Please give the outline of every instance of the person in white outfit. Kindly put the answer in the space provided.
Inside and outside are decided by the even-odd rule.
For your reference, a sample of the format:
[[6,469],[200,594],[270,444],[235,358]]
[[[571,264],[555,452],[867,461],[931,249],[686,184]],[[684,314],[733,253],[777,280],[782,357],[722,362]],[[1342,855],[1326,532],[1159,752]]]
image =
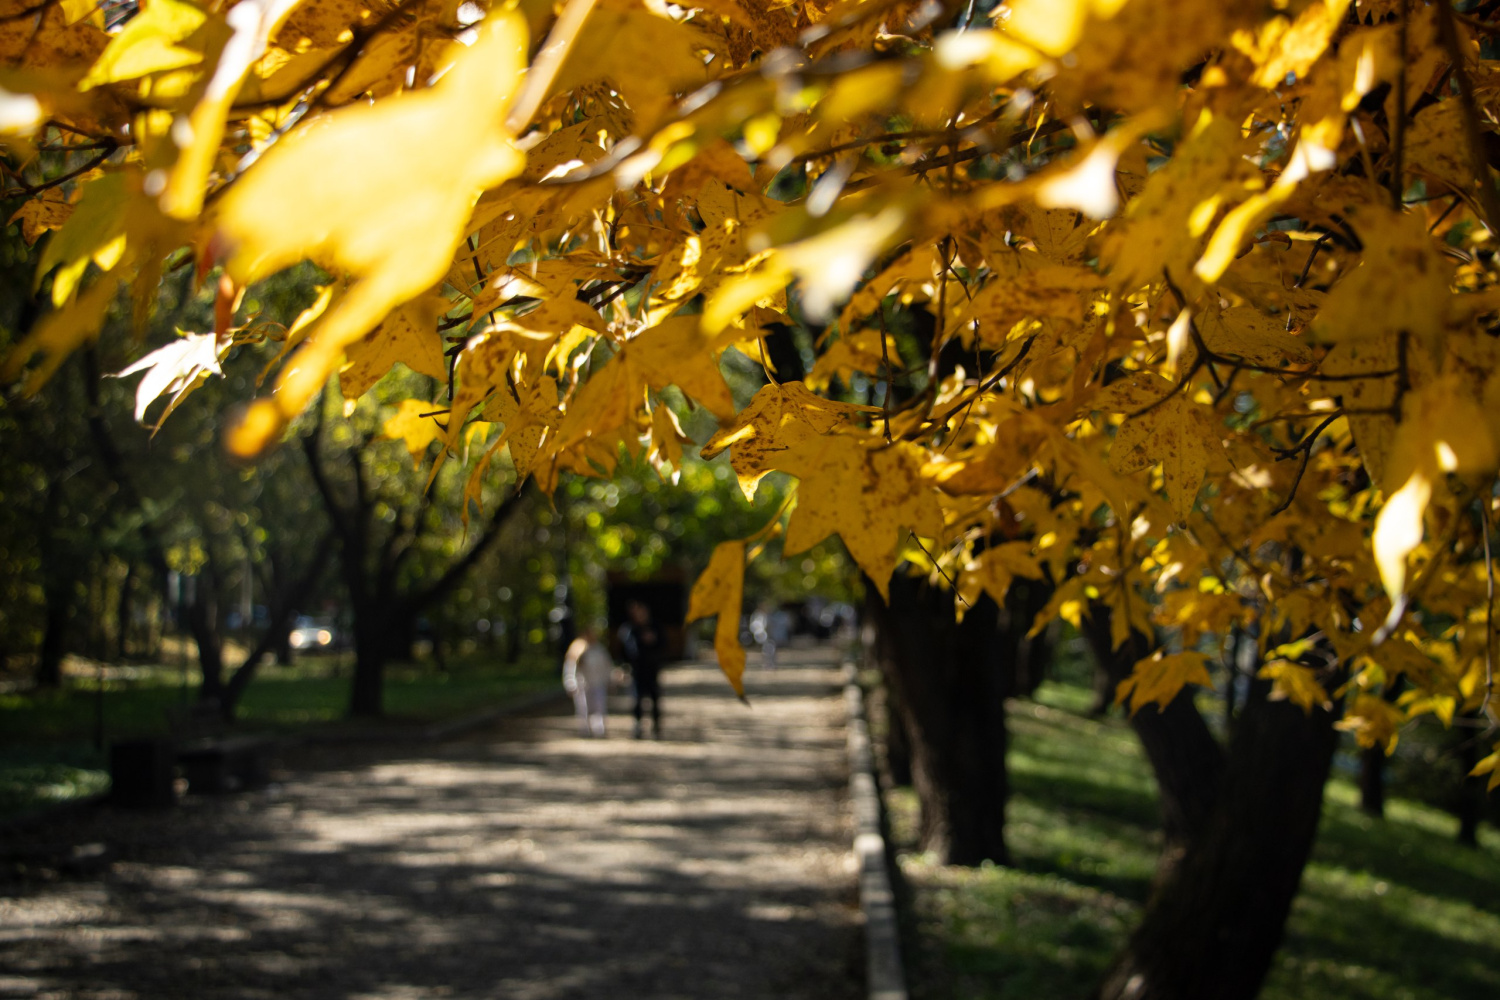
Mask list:
[[565,655],[562,678],[564,687],[574,698],[579,726],[583,737],[605,738],[608,687],[614,663],[606,647],[598,641],[596,629],[589,627],[568,647]]

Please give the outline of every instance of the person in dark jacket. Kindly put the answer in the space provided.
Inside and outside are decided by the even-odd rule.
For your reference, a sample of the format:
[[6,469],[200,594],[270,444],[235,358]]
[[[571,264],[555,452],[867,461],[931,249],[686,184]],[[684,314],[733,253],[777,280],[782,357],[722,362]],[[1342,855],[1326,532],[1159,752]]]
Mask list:
[[643,702],[650,699],[653,736],[659,739],[661,735],[659,674],[661,665],[663,646],[662,636],[651,620],[649,608],[641,601],[632,601],[628,607],[628,621],[621,626],[618,634],[624,657],[631,670],[634,699],[634,736],[639,739],[643,737]]

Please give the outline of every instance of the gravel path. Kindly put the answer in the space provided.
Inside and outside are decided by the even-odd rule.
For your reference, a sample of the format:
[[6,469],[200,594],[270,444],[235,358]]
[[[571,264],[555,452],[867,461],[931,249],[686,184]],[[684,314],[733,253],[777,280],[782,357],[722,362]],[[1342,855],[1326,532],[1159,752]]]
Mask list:
[[[189,800],[173,812],[152,815],[99,808],[58,826],[0,838],[0,935],[0,997],[156,1000],[160,998],[512,998],[520,1000],[575,998],[854,998],[860,995],[861,941],[849,833],[842,705],[831,651],[790,654],[786,669],[748,677],[751,710],[734,700],[716,669],[690,665],[665,672],[665,741],[631,741],[624,699],[616,700],[609,740],[579,739],[562,703],[443,744],[305,748],[287,752],[280,781],[267,791]],[[34,863],[90,843],[106,845],[106,865]]]

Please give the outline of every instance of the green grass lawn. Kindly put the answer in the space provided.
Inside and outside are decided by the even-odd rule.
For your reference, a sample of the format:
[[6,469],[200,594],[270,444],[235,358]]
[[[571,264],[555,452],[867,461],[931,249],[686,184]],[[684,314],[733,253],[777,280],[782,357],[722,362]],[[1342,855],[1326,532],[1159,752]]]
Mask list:
[[[73,674],[58,691],[0,693],[0,817],[102,791],[108,787],[106,754],[95,746],[95,733],[101,711],[105,741],[171,734],[198,682],[192,675],[185,689],[180,671],[166,666],[109,669],[102,690],[93,676]],[[550,657],[538,654],[507,664],[481,657],[455,659],[445,673],[428,664],[388,666],[385,693],[387,718],[373,725],[398,729],[460,716],[559,685]],[[347,658],[306,658],[291,667],[264,667],[247,690],[234,728],[238,731],[287,733],[302,730],[365,729],[373,723],[344,721],[349,689]]]
[[[1048,682],[1032,702],[1012,702],[1009,765],[1013,790],[1007,833],[1015,868],[947,869],[908,851],[900,861],[914,899],[916,947],[909,960],[914,1000],[1045,1000],[1086,997],[1133,926],[1147,893],[1160,842],[1154,784],[1139,745],[1123,718],[1087,719],[1088,690]],[[1397,797],[1388,801],[1386,820],[1374,820],[1358,810],[1358,793],[1349,781],[1336,777],[1329,785],[1318,843],[1263,997],[1269,1000],[1478,1000],[1500,995],[1500,835],[1486,826],[1478,850],[1455,844],[1457,820],[1435,808]],[[909,789],[896,789],[887,798],[897,845],[915,839],[916,801]]]

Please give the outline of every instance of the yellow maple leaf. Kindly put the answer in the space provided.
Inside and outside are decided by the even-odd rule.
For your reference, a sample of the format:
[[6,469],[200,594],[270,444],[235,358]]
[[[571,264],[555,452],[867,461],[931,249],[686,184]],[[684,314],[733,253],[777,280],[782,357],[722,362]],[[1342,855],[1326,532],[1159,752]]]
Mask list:
[[1258,365],[1277,367],[1286,362],[1306,363],[1312,360],[1312,352],[1308,345],[1285,330],[1285,317],[1269,315],[1252,306],[1238,306],[1225,309],[1209,309],[1197,318],[1200,334],[1206,347],[1215,354],[1236,357]]
[[1434,489],[1445,473],[1493,471],[1500,454],[1482,408],[1465,393],[1462,383],[1455,378],[1443,378],[1407,394],[1403,401],[1403,418],[1396,431],[1387,463],[1385,485],[1390,494],[1376,519],[1372,540],[1375,562],[1396,614],[1398,599],[1406,588],[1406,558],[1420,545],[1424,534],[1424,516]]
[[1487,791],[1492,792],[1500,785],[1500,743],[1496,743],[1493,752],[1478,762],[1473,769],[1469,772],[1470,776],[1480,776],[1489,775],[1487,786]]
[[989,547],[979,554],[964,567],[958,579],[958,592],[964,603],[972,606],[982,591],[1003,607],[1014,576],[1019,576],[1030,579],[1040,579],[1042,575],[1041,567],[1032,553],[1032,543],[1025,541],[1010,541]]
[[808,391],[802,382],[770,383],[761,388],[748,406],[737,415],[733,424],[723,428],[706,442],[701,451],[702,458],[711,459],[726,449],[731,449],[731,466],[747,499],[753,499],[758,481],[775,468],[783,455],[818,435],[825,434],[860,412],[879,412],[875,407],[863,407],[826,400]]
[[1380,746],[1388,756],[1394,752],[1400,735],[1400,729],[1406,722],[1405,714],[1400,710],[1380,696],[1360,693],[1346,712],[1345,716],[1335,724],[1335,728],[1352,733],[1359,746],[1368,749]]
[[851,556],[887,600],[889,579],[897,564],[899,549],[908,532],[932,538],[942,533],[943,519],[934,488],[922,477],[923,457],[920,448],[903,441],[873,447],[854,435],[814,434],[797,446],[777,456],[775,467],[799,477],[797,505],[789,522],[783,551],[788,557],[805,551],[832,534],[839,534]]
[[1161,464],[1167,496],[1180,519],[1188,518],[1210,465],[1221,458],[1222,446],[1215,428],[1202,408],[1159,376],[1145,373],[1114,383],[1093,400],[1096,409],[1131,414],[1118,429],[1110,451],[1110,468],[1119,473],[1130,473]]
[[1446,265],[1419,215],[1395,212],[1378,206],[1367,206],[1351,221],[1364,245],[1360,265],[1336,284],[1314,322],[1312,330],[1323,338],[1334,341],[1377,338],[1389,334],[1409,334],[1419,337],[1434,337],[1444,330],[1450,298],[1450,268]]
[[427,295],[412,300],[395,309],[377,329],[347,348],[348,365],[339,374],[340,391],[346,399],[355,399],[364,394],[398,362],[419,373],[444,382],[448,374],[441,338],[436,329],[437,318],[448,308],[448,301],[440,295]]
[[238,283],[248,283],[308,257],[356,278],[349,290],[309,336],[298,357],[280,376],[275,397],[252,405],[260,411],[227,436],[233,453],[258,455],[291,417],[301,412],[349,344],[362,337],[397,306],[431,288],[444,277],[479,193],[519,174],[525,162],[501,121],[525,65],[525,20],[512,12],[487,17],[476,40],[432,90],[394,96],[374,105],[349,107],[304,125],[277,144],[241,177],[223,200],[218,215],[218,239],[229,251],[228,270]]
[[743,580],[745,565],[745,541],[738,540],[720,543],[715,549],[708,566],[695,582],[691,592],[686,621],[690,622],[717,614],[714,645],[720,667],[737,695],[744,698],[743,677],[745,666],[745,653],[739,641],[739,629],[743,603]]
[[1289,700],[1310,714],[1314,708],[1331,708],[1331,701],[1326,690],[1317,679],[1314,670],[1285,659],[1270,662],[1259,669],[1257,676],[1272,682],[1271,700]]
[[228,32],[221,19],[196,5],[178,0],[149,0],[110,42],[79,85],[81,90],[198,64],[204,60],[203,45],[213,43],[212,34],[219,34],[219,42]]
[[419,466],[431,443],[442,438],[443,430],[432,412],[436,407],[432,403],[419,399],[408,398],[402,401],[396,413],[385,421],[382,427],[382,438],[388,440],[399,440],[404,443],[415,464]]
[[1135,665],[1131,676],[1121,681],[1117,687],[1115,702],[1120,705],[1129,701],[1129,710],[1132,715],[1148,704],[1156,703],[1159,710],[1165,709],[1186,685],[1191,684],[1212,687],[1212,680],[1206,669],[1206,655],[1193,651],[1166,654],[1159,650],[1151,656],[1138,661]]

